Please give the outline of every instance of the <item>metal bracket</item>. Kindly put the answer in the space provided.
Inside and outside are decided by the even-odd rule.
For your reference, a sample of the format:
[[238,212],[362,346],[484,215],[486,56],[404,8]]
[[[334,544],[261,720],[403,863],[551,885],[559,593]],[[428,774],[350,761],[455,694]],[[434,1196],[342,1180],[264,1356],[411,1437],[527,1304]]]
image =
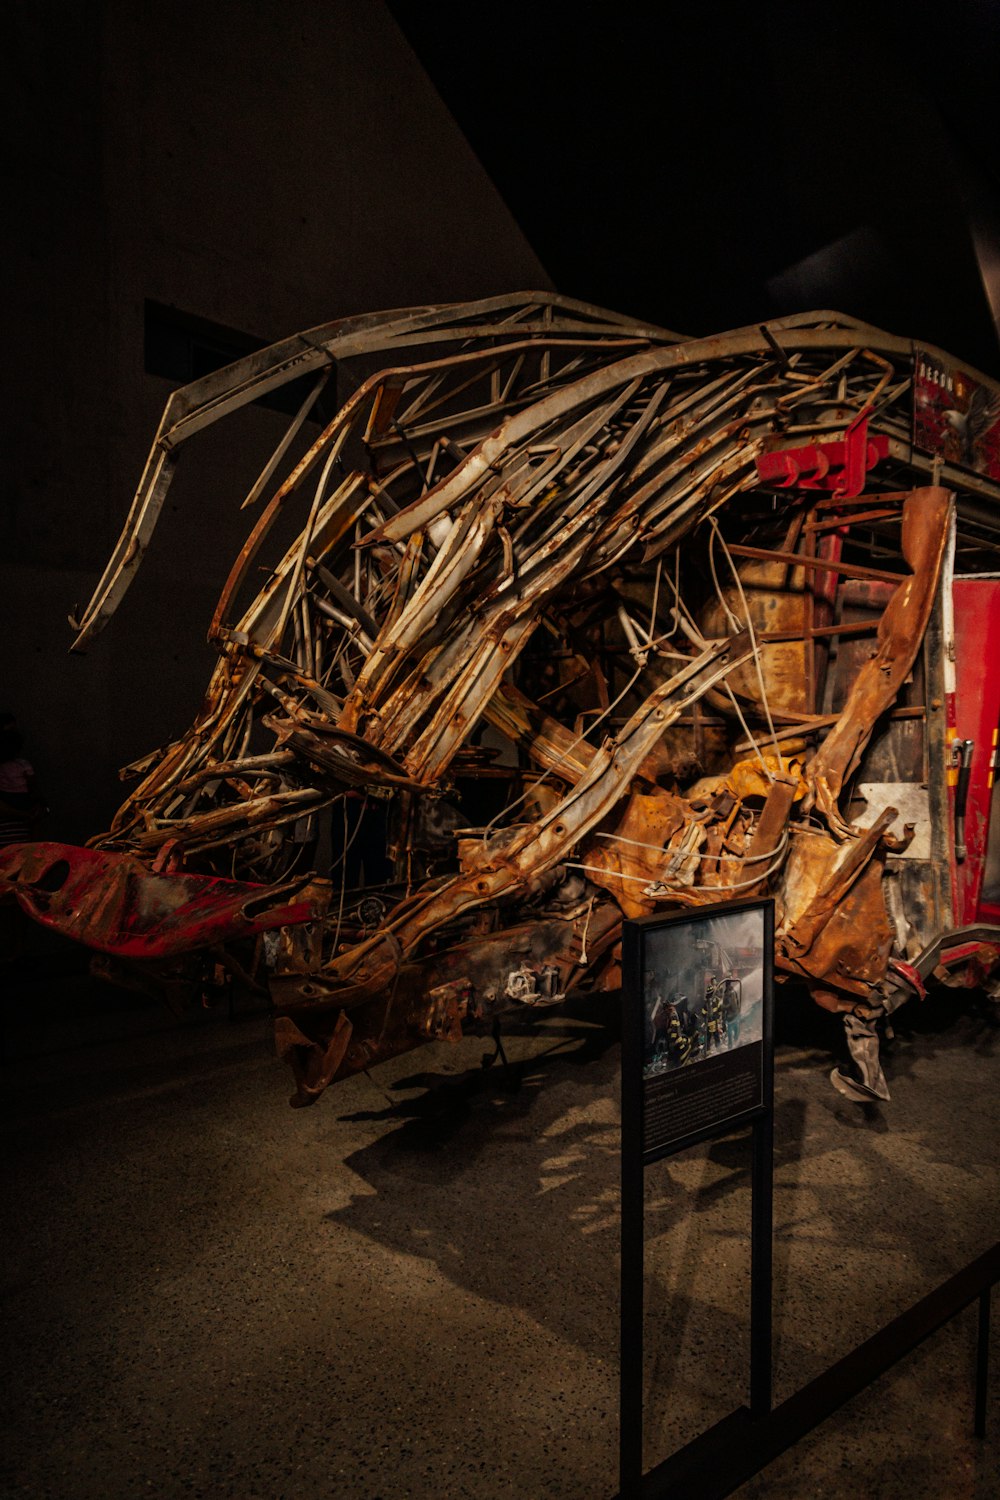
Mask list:
[[790,449],[777,450],[760,455],[755,461],[760,481],[776,487],[795,487],[808,490],[829,490],[838,498],[854,498],[863,492],[867,472],[888,455],[889,439],[883,435],[868,437],[868,411],[864,410],[849,425],[842,439]]

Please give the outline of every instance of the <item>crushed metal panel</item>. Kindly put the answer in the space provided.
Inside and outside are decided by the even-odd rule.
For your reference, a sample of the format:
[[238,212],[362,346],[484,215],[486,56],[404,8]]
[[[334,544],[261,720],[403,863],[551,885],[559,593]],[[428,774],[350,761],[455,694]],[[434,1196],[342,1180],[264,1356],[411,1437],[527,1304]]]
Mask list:
[[858,828],[869,828],[888,807],[895,807],[896,813],[894,831],[901,835],[906,828],[912,829],[914,837],[898,857],[910,860],[927,861],[931,856],[931,820],[929,791],[926,786],[911,782],[861,782],[856,785],[855,794],[864,804],[864,810],[856,810],[852,801],[853,825]]

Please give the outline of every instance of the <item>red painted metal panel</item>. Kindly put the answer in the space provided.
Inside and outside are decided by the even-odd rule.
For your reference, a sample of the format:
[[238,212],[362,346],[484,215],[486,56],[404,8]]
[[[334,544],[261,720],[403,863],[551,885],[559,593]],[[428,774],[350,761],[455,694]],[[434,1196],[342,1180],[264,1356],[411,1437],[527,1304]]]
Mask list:
[[913,423],[914,446],[993,479],[1000,479],[1000,403],[995,392],[951,359],[917,348],[914,359]]
[[[997,726],[1000,722],[1000,578],[958,578],[954,583],[956,670],[955,723],[958,740],[974,740],[965,822],[967,854],[965,860],[955,864],[955,925],[971,924],[979,916],[989,829]],[[1000,840],[1000,826],[993,830],[993,840]]]
[[0,850],[0,890],[10,891],[33,919],[99,951],[134,960],[162,959],[270,929],[309,921],[321,914],[309,899],[294,899],[304,882],[269,887],[208,876],[160,873],[150,869],[132,854],[95,850],[54,843],[12,845]]
[[867,409],[848,428],[843,439],[791,448],[772,449],[756,459],[757,472],[762,482],[777,487],[796,487],[809,490],[829,490],[843,499],[861,495],[867,472],[888,455],[888,438],[882,434],[868,438]]

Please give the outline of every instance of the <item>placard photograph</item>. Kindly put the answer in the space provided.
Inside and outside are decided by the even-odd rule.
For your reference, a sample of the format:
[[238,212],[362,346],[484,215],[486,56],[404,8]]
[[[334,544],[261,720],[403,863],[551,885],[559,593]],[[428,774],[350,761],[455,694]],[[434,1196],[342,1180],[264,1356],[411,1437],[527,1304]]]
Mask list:
[[756,908],[697,918],[649,931],[646,936],[643,993],[644,1015],[643,1077],[647,1079],[692,1065],[762,1040],[764,1028],[763,988],[765,924],[762,909]]
[[772,1008],[773,903],[765,898],[646,918],[634,922],[627,947],[627,978],[634,1001],[629,1046],[635,1086],[642,1090],[640,1154],[648,1162],[683,1143],[736,1120],[744,1121],[767,1105],[773,1041]]

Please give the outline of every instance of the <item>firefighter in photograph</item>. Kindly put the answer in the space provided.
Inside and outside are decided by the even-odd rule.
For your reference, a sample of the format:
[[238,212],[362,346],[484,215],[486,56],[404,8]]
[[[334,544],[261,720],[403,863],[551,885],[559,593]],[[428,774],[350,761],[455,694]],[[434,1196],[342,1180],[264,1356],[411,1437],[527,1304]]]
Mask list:
[[703,1052],[703,1037],[701,1012],[693,1012],[687,997],[682,996],[679,1003],[683,1002],[683,1007],[679,1012],[680,1025],[686,1046],[686,1062],[696,1059]]
[[723,1015],[727,1047],[731,1048],[739,1044],[740,1022],[742,995],[740,981],[730,974],[724,982]]
[[725,1026],[723,1016],[723,1002],[724,980],[713,979],[708,981],[705,1007],[706,1021],[706,1051],[721,1050],[725,1043]]
[[657,991],[654,996],[653,1004],[647,1012],[646,1054],[649,1062],[656,1062],[662,1053],[667,1031],[666,1007],[661,993]]
[[[692,1045],[691,1037],[683,1027],[676,1003],[672,1002],[667,1006],[667,1050],[670,1063],[673,1067],[682,1066],[690,1061]],[[677,996],[677,1001],[682,1005],[686,1005],[686,996]]]

